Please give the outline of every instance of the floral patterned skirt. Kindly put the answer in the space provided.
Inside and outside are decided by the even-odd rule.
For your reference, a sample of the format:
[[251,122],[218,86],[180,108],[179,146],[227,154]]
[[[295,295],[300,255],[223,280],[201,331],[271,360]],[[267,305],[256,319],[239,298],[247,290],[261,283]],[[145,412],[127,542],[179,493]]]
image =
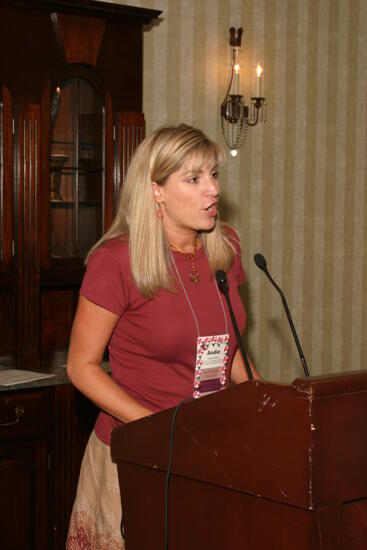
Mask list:
[[82,462],[77,493],[70,521],[69,531],[65,550],[125,550],[125,545],[121,533],[121,521],[122,513],[117,470],[117,465],[111,462],[110,447],[101,442],[93,431],[88,442]]

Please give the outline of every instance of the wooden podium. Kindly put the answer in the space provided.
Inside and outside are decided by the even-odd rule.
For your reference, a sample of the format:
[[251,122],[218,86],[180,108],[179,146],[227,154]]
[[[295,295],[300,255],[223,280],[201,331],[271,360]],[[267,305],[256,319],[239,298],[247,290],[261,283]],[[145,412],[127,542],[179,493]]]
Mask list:
[[[367,550],[367,370],[345,374],[296,380],[290,385],[252,381],[200,399],[185,402],[178,411],[175,423],[172,471],[169,488],[169,549],[174,550]],[[169,457],[171,425],[174,409],[170,409],[115,429],[112,435],[111,454],[118,467],[120,488],[123,498],[126,550],[164,550],[165,524],[165,482]]]

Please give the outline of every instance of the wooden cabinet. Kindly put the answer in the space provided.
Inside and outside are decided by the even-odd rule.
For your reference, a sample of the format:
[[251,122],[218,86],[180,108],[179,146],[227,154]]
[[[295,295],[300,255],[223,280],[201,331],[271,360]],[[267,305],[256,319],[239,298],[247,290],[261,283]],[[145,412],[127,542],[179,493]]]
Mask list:
[[6,392],[0,393],[0,504],[1,546],[2,550],[45,550],[49,548],[55,550],[64,550],[70,515],[75,495],[82,456],[98,410],[68,383],[40,389]]
[[47,548],[48,530],[48,455],[49,415],[44,413],[49,410],[47,392],[36,391],[25,393],[15,393],[0,397],[0,486],[1,490],[0,509],[2,541],[1,547],[5,550],[39,548]]
[[158,11],[85,0],[2,0],[0,7],[0,363],[25,368],[36,368],[41,364],[57,360],[65,354],[83,272],[85,254],[112,221],[118,192],[132,154],[144,135],[144,117],[142,113],[142,52],[143,26],[159,15]]
[[[157,11],[87,0],[0,0],[0,365],[35,369],[64,361],[87,251],[111,223],[118,194],[131,156],[144,135],[144,117],[142,113],[142,54],[143,26],[159,15]],[[97,414],[96,408],[67,383],[36,390],[0,392],[0,487],[1,549],[63,549],[84,448]]]

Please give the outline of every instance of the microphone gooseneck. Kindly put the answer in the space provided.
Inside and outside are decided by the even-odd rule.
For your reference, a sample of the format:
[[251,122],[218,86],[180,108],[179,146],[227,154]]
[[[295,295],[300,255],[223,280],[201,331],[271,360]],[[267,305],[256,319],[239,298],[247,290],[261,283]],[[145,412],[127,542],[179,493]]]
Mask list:
[[236,336],[237,340],[245,365],[248,376],[251,381],[253,379],[253,375],[243,343],[234,314],[230,300],[228,290],[228,285],[226,273],[222,270],[218,270],[216,273],[216,278],[218,286],[221,291],[225,296],[230,314],[232,323]]
[[271,276],[267,268],[267,263],[263,255],[259,253],[254,255],[254,259],[256,266],[264,272],[271,283],[277,290],[281,297],[282,301],[288,320],[298,351],[303,368],[305,376],[309,378],[309,373],[306,361],[298,338],[292,318],[284,295],[281,289],[275,282]]

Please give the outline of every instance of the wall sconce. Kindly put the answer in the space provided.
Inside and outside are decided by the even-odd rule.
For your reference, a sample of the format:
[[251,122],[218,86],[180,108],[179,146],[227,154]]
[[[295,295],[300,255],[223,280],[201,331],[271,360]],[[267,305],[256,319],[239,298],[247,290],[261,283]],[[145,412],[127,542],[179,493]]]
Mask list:
[[230,150],[232,156],[236,156],[240,147],[242,146],[246,138],[248,127],[255,126],[260,120],[265,122],[266,113],[265,110],[265,99],[263,96],[263,69],[261,63],[258,63],[256,71],[257,77],[256,96],[251,98],[251,102],[248,107],[243,101],[243,97],[240,93],[239,79],[240,75],[239,52],[241,45],[241,39],[243,31],[241,27],[237,30],[232,26],[229,31],[230,33],[230,46],[232,50],[231,75],[229,86],[224,100],[221,106],[221,122],[224,139]]

